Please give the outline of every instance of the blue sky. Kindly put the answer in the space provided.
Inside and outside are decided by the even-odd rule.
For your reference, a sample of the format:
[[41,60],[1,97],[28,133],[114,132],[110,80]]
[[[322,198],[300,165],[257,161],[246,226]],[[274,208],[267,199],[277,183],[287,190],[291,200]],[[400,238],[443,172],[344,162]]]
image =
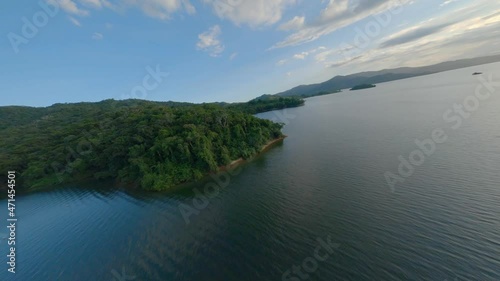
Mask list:
[[[274,94],[298,85],[324,81],[336,75],[403,66],[419,66],[455,59],[480,56],[498,53],[500,49],[500,2],[488,0],[333,0],[328,1],[280,0],[43,0],[39,1],[3,1],[0,5],[0,34],[4,37],[0,42],[0,90],[2,94],[0,105],[19,105],[44,106],[64,102],[97,101],[110,98],[123,99],[132,97],[163,101],[211,102],[216,101],[246,101],[263,94]],[[149,72],[158,72],[155,79]]]

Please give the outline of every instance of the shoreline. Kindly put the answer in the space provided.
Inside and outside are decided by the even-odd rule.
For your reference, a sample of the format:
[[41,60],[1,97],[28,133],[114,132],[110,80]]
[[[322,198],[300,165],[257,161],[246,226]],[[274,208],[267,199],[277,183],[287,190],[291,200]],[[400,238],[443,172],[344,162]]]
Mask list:
[[156,191],[146,190],[142,189],[138,187],[125,186],[126,189],[132,189],[136,191],[144,192],[149,193],[161,193],[174,192],[185,189],[189,189],[189,187],[195,184],[203,182],[208,179],[212,175],[216,175],[225,172],[237,169],[239,167],[251,161],[269,150],[277,144],[283,141],[289,136],[283,135],[278,138],[274,139],[270,141],[262,147],[260,151],[250,158],[247,159],[241,158],[234,160],[229,164],[224,166],[220,166],[216,171],[212,171],[204,174],[202,178],[198,180],[189,181],[182,183],[176,185],[168,189]]
[[220,166],[218,170],[213,172],[208,173],[211,174],[216,174],[220,172],[230,170],[228,169],[233,169],[240,165],[246,162],[250,161],[254,158],[264,153],[278,143],[284,141],[288,136],[284,135],[276,139],[270,141],[262,147],[260,151],[255,154],[255,155],[248,159],[240,158],[232,161],[232,162],[225,166]]
[[256,155],[258,155],[266,151],[271,148],[276,144],[280,142],[285,140],[288,136],[284,135],[282,135],[282,136],[276,139],[272,140],[262,147],[261,151]]
[[223,172],[232,171],[236,170],[239,167],[245,164],[250,162],[257,157],[263,154],[269,150],[277,144],[283,141],[289,136],[283,135],[278,138],[274,139],[270,141],[262,147],[260,151],[250,158],[247,159],[241,158],[234,160],[229,164],[224,166],[220,166],[216,171],[209,172],[205,174],[201,179],[181,183],[169,189],[159,191],[155,191],[141,190],[142,192],[157,193],[173,192],[181,190],[186,188],[187,190],[191,186],[195,184],[203,182],[208,179],[209,179],[211,175],[215,175],[219,174]]
[[215,174],[230,170],[233,170],[242,165],[253,160],[255,158],[264,153],[270,149],[277,144],[283,141],[288,136],[283,135],[278,138],[274,139],[270,141],[262,147],[260,151],[253,156],[247,159],[241,158],[237,159],[233,161],[227,165],[221,166],[215,171],[208,172],[204,175],[202,179],[190,181],[178,184],[168,189],[157,191],[146,190],[139,187],[137,183],[127,183],[121,182],[111,179],[102,181],[94,179],[76,179],[73,181],[52,185],[46,186],[40,186],[33,188],[27,188],[23,190],[22,194],[25,194],[47,190],[54,188],[60,188],[66,185],[79,185],[87,183],[95,183],[110,182],[113,188],[123,188],[127,190],[144,192],[147,193],[155,193],[176,191],[184,188],[185,187],[198,182],[203,181],[203,179]]

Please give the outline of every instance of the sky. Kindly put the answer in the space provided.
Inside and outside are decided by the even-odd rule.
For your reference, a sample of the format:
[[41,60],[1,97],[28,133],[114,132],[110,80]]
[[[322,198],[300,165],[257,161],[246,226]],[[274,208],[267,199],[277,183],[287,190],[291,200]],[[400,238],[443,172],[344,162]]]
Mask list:
[[500,53],[500,2],[495,0],[224,0],[28,0],[24,1],[3,1],[0,5],[0,88],[0,105],[48,106],[57,103],[136,98],[159,101],[210,102],[218,101],[233,102],[247,101],[263,94],[274,94],[299,85],[322,82],[338,75],[405,66],[421,66],[452,60]]

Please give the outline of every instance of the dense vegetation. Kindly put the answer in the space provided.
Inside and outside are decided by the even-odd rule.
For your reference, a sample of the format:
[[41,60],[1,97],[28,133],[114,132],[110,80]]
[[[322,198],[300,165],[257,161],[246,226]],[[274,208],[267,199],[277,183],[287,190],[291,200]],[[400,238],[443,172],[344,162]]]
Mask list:
[[280,109],[293,107],[297,107],[302,105],[306,102],[301,98],[289,97],[281,97],[270,95],[264,95],[246,103],[240,103],[230,104],[229,107],[246,113],[253,114]]
[[0,107],[0,171],[16,170],[23,186],[28,187],[37,187],[90,179],[112,179],[126,183],[136,183],[144,189],[153,190],[164,190],[184,182],[195,180],[239,158],[248,158],[259,152],[265,144],[274,139],[280,138],[282,125],[254,117],[246,112],[256,112],[268,108],[275,108],[275,101],[268,104],[257,101],[248,105],[231,105],[205,104],[201,105],[151,102],[135,100],[119,101],[107,100],[98,103],[57,104],[46,108],[14,107]]
[[365,89],[372,88],[376,87],[376,85],[370,84],[362,84],[355,86],[349,90],[352,90],[350,91]]

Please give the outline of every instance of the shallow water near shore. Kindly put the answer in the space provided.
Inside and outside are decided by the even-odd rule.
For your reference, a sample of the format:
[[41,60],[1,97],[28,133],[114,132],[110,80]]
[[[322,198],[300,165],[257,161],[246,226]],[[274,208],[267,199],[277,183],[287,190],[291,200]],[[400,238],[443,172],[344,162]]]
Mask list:
[[[0,229],[1,253],[4,269],[0,270],[0,280],[140,280],[211,281],[282,280],[285,272],[300,280],[500,280],[500,87],[496,87],[489,98],[483,99],[457,129],[451,128],[458,123],[456,113],[449,116],[455,122],[448,122],[442,117],[446,112],[474,95],[482,77],[487,80],[491,73],[496,83],[500,82],[500,63],[496,63],[381,84],[374,88],[307,99],[306,106],[262,114],[258,116],[288,123],[283,130],[288,138],[244,165],[238,173],[224,173],[171,192],[150,193],[110,187],[103,184],[74,185],[17,196],[16,209],[18,218],[16,275],[7,272],[6,228]],[[391,190],[384,175],[387,171],[398,175],[399,155],[406,159],[418,148],[414,141],[430,139],[435,129],[442,129],[447,137],[412,173]],[[319,244],[318,239],[329,240],[338,245],[325,261],[316,260],[314,253]],[[6,224],[7,214],[6,200],[1,200],[0,220]],[[313,257],[317,266],[309,272],[303,263]],[[302,274],[293,273],[293,266],[299,266]],[[483,72],[481,76],[471,76],[476,71]]]

